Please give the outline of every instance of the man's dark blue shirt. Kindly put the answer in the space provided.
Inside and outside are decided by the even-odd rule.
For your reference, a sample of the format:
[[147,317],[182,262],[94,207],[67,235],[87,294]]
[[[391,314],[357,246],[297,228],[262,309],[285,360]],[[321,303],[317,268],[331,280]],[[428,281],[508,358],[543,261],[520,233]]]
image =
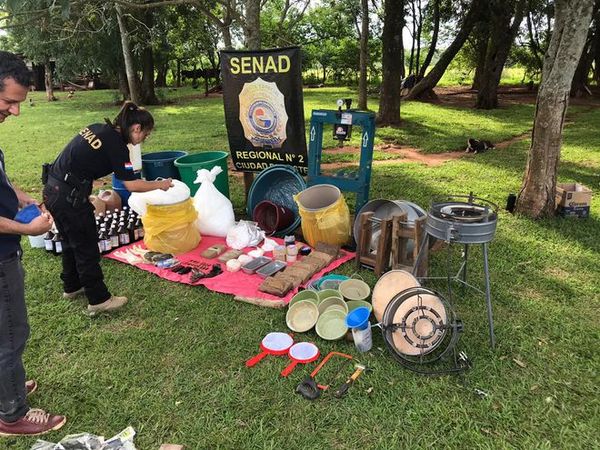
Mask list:
[[[18,211],[18,198],[6,174],[6,171],[3,152],[0,149],[0,216],[13,220]],[[20,235],[12,234],[6,234],[0,233],[0,260],[4,257],[8,256],[16,252],[20,249]]]

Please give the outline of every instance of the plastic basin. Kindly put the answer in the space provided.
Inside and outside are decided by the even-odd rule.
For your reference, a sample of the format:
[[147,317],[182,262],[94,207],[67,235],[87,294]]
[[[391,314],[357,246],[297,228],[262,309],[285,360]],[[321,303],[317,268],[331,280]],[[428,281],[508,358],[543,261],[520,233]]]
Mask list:
[[325,289],[317,292],[318,297],[319,299],[319,303],[326,299],[327,298],[332,297],[336,297],[342,300],[343,300],[343,296],[342,295],[338,290],[332,289]]
[[322,301],[318,304],[318,308],[319,314],[323,314],[326,311],[333,306],[341,306],[346,314],[348,311],[348,306],[345,301],[337,297],[328,297]]
[[299,332],[305,332],[311,329],[316,324],[319,314],[317,306],[309,300],[302,300],[292,305],[288,310],[286,316],[286,324],[292,331]]
[[308,290],[304,290],[299,292],[293,296],[288,305],[288,307],[290,307],[294,304],[304,300],[307,300],[313,302],[316,306],[319,302],[317,294],[315,291]]
[[360,307],[365,307],[371,311],[373,310],[373,308],[372,304],[366,301],[362,300],[352,300],[347,302],[348,310],[350,312]]
[[291,234],[300,224],[300,219],[298,207],[293,197],[306,188],[306,183],[303,177],[293,167],[284,165],[274,165],[259,173],[251,185],[248,193],[247,204],[247,215],[252,218],[254,210],[259,203],[266,200],[270,201],[275,204],[283,206],[292,212],[294,216],[292,223],[287,227],[276,232],[275,236],[283,236],[287,234]]
[[348,328],[345,322],[346,315],[344,312],[334,309],[325,311],[322,315],[319,316],[316,326],[316,333],[322,338],[326,340],[336,340],[340,339],[346,335]]
[[365,300],[370,296],[371,290],[368,284],[361,280],[355,279],[349,279],[344,281],[340,284],[338,289],[343,296],[346,300]]

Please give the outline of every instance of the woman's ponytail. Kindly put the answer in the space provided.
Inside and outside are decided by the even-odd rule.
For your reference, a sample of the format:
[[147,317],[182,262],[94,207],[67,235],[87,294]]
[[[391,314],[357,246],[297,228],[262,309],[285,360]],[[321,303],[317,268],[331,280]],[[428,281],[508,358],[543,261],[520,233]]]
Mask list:
[[118,129],[125,143],[130,143],[130,127],[138,123],[141,127],[142,131],[148,131],[154,129],[154,120],[150,112],[130,101],[125,101],[118,114],[112,122],[106,121],[116,129]]

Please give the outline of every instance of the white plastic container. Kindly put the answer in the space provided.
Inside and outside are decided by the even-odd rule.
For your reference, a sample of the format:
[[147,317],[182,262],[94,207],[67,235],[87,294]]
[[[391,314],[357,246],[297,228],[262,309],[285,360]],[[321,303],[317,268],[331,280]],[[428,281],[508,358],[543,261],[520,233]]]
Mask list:
[[371,325],[368,321],[368,325],[365,329],[353,328],[352,331],[353,339],[356,347],[359,352],[367,352],[371,350],[372,346],[372,338]]
[[32,248],[45,248],[44,237],[43,233],[42,235],[34,236],[28,236],[29,242]]

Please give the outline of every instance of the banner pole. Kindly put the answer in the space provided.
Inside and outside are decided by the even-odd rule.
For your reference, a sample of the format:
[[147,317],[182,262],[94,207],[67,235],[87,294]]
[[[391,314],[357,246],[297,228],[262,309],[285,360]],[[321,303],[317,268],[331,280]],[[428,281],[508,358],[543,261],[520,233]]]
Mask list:
[[245,199],[246,203],[247,203],[249,191],[251,186],[254,179],[254,173],[252,172],[244,172],[244,177],[245,195]]

